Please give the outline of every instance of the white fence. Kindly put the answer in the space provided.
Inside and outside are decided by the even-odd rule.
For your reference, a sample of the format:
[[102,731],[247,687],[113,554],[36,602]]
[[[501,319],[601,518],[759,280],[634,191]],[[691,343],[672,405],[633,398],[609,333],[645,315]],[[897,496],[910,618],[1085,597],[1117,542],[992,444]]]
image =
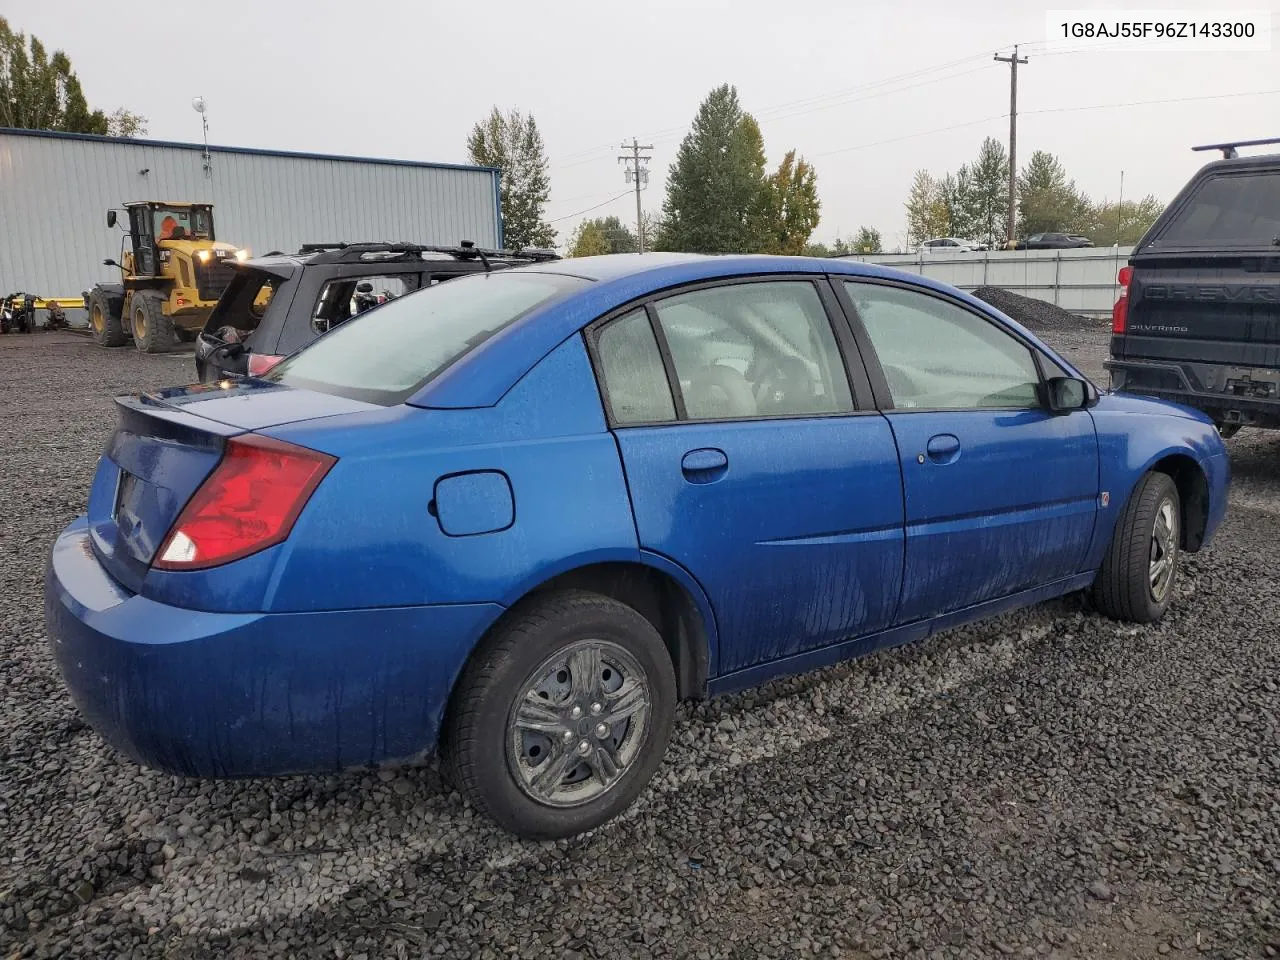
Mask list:
[[991,286],[1050,303],[1076,314],[1086,316],[1109,316],[1119,292],[1117,277],[1119,269],[1127,263],[1132,247],[1111,247],[1053,250],[1033,250],[950,253],[857,255],[844,258],[879,264],[929,277],[968,291],[984,286]]

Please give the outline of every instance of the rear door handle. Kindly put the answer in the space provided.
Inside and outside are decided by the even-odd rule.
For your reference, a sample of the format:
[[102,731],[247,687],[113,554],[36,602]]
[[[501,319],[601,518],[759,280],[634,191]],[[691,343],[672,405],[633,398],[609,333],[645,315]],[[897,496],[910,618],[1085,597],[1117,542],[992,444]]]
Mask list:
[[728,462],[727,456],[722,450],[715,448],[703,448],[687,452],[682,459],[681,468],[686,479],[694,483],[708,483],[719,479],[727,472]]
[[960,442],[958,437],[950,434],[939,434],[930,438],[926,448],[929,459],[937,463],[949,463],[958,458],[960,451]]

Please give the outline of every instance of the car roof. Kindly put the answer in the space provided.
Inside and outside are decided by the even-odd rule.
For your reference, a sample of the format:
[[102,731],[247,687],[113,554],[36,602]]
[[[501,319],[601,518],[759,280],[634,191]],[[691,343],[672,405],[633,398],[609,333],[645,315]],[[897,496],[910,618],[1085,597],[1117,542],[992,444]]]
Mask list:
[[435,408],[485,407],[493,405],[538,361],[597,318],[631,302],[681,285],[721,279],[770,275],[837,275],[897,281],[950,296],[988,314],[994,314],[1052,355],[1058,355],[1014,321],[973,296],[923,276],[857,260],[763,255],[706,255],[670,253],[604,255],[517,266],[502,271],[503,275],[546,274],[579,277],[588,283],[553,300],[508,325],[441,372],[408,401],[414,405]]

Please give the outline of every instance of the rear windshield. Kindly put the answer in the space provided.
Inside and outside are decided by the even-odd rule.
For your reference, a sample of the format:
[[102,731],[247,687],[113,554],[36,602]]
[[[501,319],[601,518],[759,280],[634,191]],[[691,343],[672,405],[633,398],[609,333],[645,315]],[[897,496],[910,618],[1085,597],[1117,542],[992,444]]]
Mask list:
[[1280,233],[1280,171],[1220,175],[1202,181],[1188,200],[1149,245],[1149,249],[1238,247],[1271,248]]
[[403,402],[443,369],[511,323],[558,296],[579,288],[589,281],[562,275],[504,271],[458,278],[388,302],[336,328],[272,369],[265,379],[385,405]]

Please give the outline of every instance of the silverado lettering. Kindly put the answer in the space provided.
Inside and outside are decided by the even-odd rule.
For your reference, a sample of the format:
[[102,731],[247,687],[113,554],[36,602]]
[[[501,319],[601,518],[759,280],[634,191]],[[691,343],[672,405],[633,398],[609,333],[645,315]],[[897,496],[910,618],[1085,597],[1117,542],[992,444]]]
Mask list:
[[1280,303],[1280,288],[1267,286],[1230,285],[1222,284],[1208,285],[1186,284],[1150,284],[1142,286],[1142,294],[1147,299],[1234,302]]
[[1136,332],[1180,333],[1184,334],[1189,332],[1189,328],[1182,326],[1173,326],[1153,324],[1133,324],[1130,328]]

